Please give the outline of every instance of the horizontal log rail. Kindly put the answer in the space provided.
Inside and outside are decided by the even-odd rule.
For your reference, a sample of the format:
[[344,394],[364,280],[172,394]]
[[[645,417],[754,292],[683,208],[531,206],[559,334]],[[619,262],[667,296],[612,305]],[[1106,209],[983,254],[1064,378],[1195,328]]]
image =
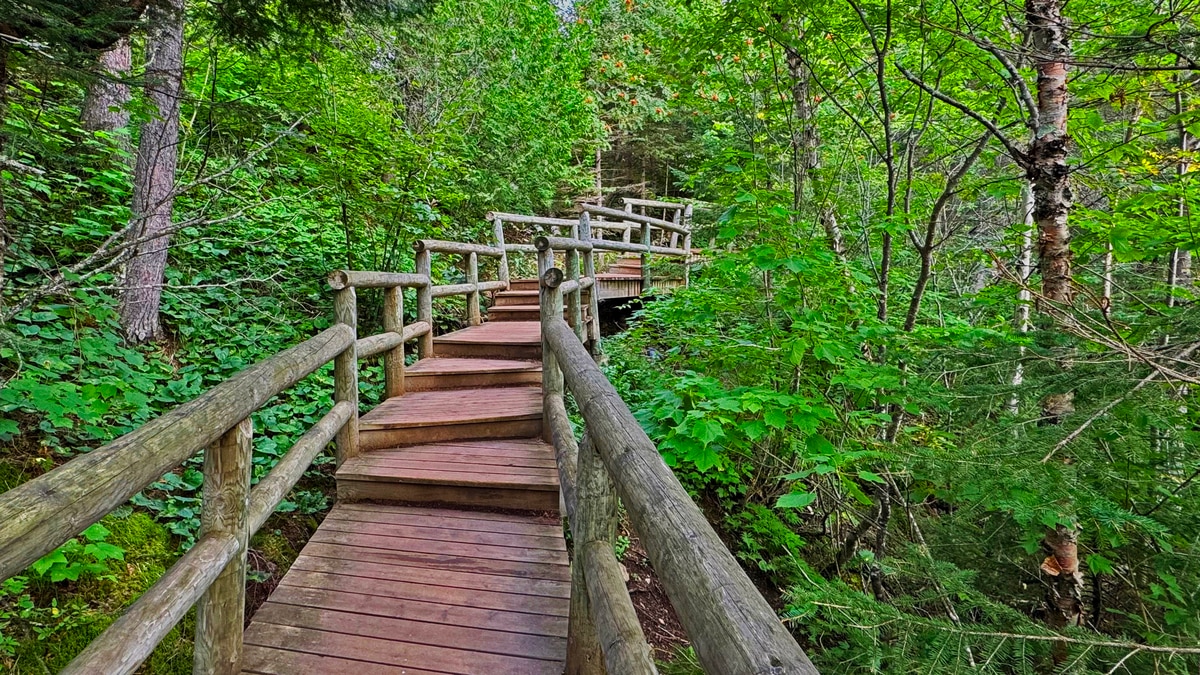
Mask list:
[[551,249],[565,251],[579,251],[590,252],[594,246],[591,242],[580,239],[540,236],[535,238],[534,243],[535,248],[539,251],[545,251]]
[[416,274],[338,270],[329,274],[327,281],[330,287],[335,290],[341,290],[349,287],[362,288],[374,288],[413,287],[418,288],[430,285],[429,276]]
[[661,255],[680,257],[685,257],[690,254],[686,249],[657,246],[646,246],[642,244],[637,244],[607,240],[593,239],[592,242],[593,249],[598,250],[621,252],[638,253],[649,252]]
[[672,202],[657,200],[622,197],[622,203],[627,206],[650,208],[672,209],[673,210],[682,211],[686,208],[687,204],[679,202]]
[[418,322],[404,326],[401,333],[387,332],[356,340],[356,348],[359,359],[366,359],[395,348],[416,338],[427,334],[432,330],[427,322]]
[[[589,652],[600,652],[609,672],[653,673],[653,664],[641,656],[647,652],[641,631],[631,624],[626,607],[628,592],[609,560],[616,515],[611,495],[619,497],[654,566],[706,672],[734,675],[768,673],[814,675],[818,672],[660,456],[658,450],[562,316],[564,278],[571,275],[550,267],[541,274],[544,407],[557,457],[564,494],[572,524],[574,550],[583,578],[573,577],[569,635],[583,636],[568,644],[568,662],[588,662]],[[561,399],[569,392],[584,420],[584,442],[576,444]]]
[[689,228],[681,224],[657,218],[611,208],[585,204],[581,207],[586,213],[603,216],[612,219],[621,219],[655,227],[681,234],[686,234],[690,232]]
[[415,241],[412,246],[417,253],[428,251],[434,253],[473,254],[495,257],[502,257],[504,252],[502,248],[478,244],[446,241],[440,240],[424,239]]
[[305,342],[250,367],[197,397],[111,442],[0,495],[0,579],[11,577],[100,519],[213,441],[275,396],[345,351],[355,341],[353,328],[337,324]]
[[432,295],[434,298],[454,296],[455,295],[466,295],[474,293],[493,291],[504,290],[508,287],[508,282],[500,281],[492,281],[488,282],[482,282],[474,284],[470,283],[447,285],[438,285],[432,287]]

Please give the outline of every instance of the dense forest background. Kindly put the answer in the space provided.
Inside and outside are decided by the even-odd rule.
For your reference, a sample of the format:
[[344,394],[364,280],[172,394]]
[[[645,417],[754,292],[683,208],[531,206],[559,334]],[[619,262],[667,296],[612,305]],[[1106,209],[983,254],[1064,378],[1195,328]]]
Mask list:
[[[581,202],[639,195],[696,201],[700,257],[689,288],[644,303],[626,332],[606,341],[606,369],[673,467],[824,673],[1195,673],[1200,664],[1200,544],[1197,315],[1191,260],[1196,245],[1194,158],[1200,126],[1200,4],[1190,0],[1155,1],[677,0],[456,0],[400,2],[0,0],[0,490],[8,489],[110,440],[333,321],[324,275],[333,268],[411,271],[412,239],[487,240],[487,210],[570,216]],[[0,589],[0,670],[36,674],[60,669],[195,540],[200,472],[189,463]],[[319,462],[252,544],[251,598],[280,576],[329,503],[330,459]],[[323,370],[255,416],[257,479],[326,406],[332,374]],[[145,666],[146,673],[188,672],[191,628],[186,621]],[[674,673],[693,669],[687,650],[665,655]],[[380,388],[378,368],[364,377],[364,389]]]

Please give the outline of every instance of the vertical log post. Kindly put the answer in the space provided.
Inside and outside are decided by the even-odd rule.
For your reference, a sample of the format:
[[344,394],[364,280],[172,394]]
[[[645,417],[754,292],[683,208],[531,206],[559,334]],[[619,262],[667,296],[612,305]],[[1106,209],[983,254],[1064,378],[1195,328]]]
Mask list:
[[[405,345],[402,343],[385,354],[385,398],[402,396],[405,392]],[[397,286],[385,289],[384,300],[384,331],[402,334],[404,326],[404,310],[403,287]]]
[[[587,539],[582,538],[590,533],[588,519],[596,516],[598,512],[595,506],[605,508],[604,504],[592,505],[582,493],[577,491],[576,522],[571,523],[573,556],[571,562],[571,592],[569,609],[566,675],[603,675],[606,671],[603,652],[591,614],[591,604],[587,586],[585,556]],[[585,434],[584,442],[581,446],[579,468],[584,469],[582,458],[584,450],[583,445],[591,446]]]
[[[568,321],[581,341],[584,339],[584,327],[582,319],[581,296],[581,290],[577,287],[568,294],[566,300]],[[567,279],[575,281],[580,281],[580,252],[572,249],[566,252],[566,265]]]
[[[670,236],[669,245],[670,248],[676,248],[679,241],[679,233],[675,231],[672,231]],[[672,221],[676,225],[681,225],[682,211],[681,209],[676,209]],[[665,213],[666,209],[664,209],[664,217]]]
[[693,208],[691,204],[685,206],[682,225],[683,224],[687,231],[683,238],[683,246],[685,251],[684,260],[684,286],[689,285],[690,279],[690,268],[692,260],[692,216]]
[[467,255],[467,269],[468,283],[474,287],[471,291],[467,293],[466,299],[467,321],[470,326],[477,326],[481,324],[480,295],[478,288],[478,256],[474,251]]
[[200,536],[234,536],[238,540],[239,552],[226,566],[197,603],[193,674],[198,675],[235,675],[240,672],[244,621],[246,565],[248,537],[248,512],[250,488],[253,425],[249,417],[237,424],[205,450],[203,465],[203,482]]
[[[626,227],[623,232],[622,237],[622,241],[625,243],[631,243],[631,237],[632,227]],[[624,209],[626,213],[632,214],[633,210],[633,205],[629,203],[626,203]],[[630,221],[626,221],[626,225],[632,225]]]
[[505,239],[503,225],[503,221],[497,217],[494,222],[494,234],[496,242],[496,246],[502,251],[498,265],[498,278],[506,284],[506,288],[510,283],[510,273],[508,256],[505,250]]
[[419,250],[416,254],[416,273],[425,276],[428,281],[426,285],[417,288],[417,321],[422,322],[427,322],[431,329],[428,333],[420,337],[418,343],[418,359],[433,357],[433,343],[432,294],[432,284],[431,253],[427,250]]
[[649,224],[641,224],[641,234],[642,244],[645,250],[641,255],[642,277],[642,293],[644,295],[650,292],[652,280],[650,266],[651,258],[650,254],[651,238],[651,229]]
[[[593,279],[593,285],[588,291],[588,305],[591,320],[588,322],[589,350],[593,357],[598,359],[600,354],[600,331],[598,301],[598,288],[595,282],[595,250],[584,253],[584,276]],[[589,213],[583,212],[580,217],[579,227],[580,239],[592,243],[592,238]]]
[[[358,382],[356,345],[352,342],[334,361],[334,396],[335,402],[347,401],[351,404],[352,410],[351,416],[336,435],[335,441],[337,465],[358,454]],[[334,303],[336,322],[348,325],[357,337],[357,319],[356,292],[354,287],[350,286],[337,292]]]

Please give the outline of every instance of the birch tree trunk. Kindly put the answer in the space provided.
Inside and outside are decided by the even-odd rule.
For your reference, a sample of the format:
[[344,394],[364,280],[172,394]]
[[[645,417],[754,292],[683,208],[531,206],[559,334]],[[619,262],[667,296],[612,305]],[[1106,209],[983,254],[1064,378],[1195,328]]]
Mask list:
[[[101,54],[98,60],[100,72],[96,79],[89,86],[82,106],[80,118],[83,128],[89,131],[113,132],[128,127],[130,116],[126,107],[131,98],[130,87],[123,81],[131,71],[132,53],[130,38],[125,36],[109,49]],[[128,140],[122,144],[128,150]]]
[[793,212],[798,214],[805,210],[806,184],[812,206],[810,210],[820,221],[832,250],[837,257],[844,260],[845,252],[844,237],[837,220],[836,212],[828,201],[821,198],[819,187],[820,148],[818,127],[814,115],[811,90],[812,74],[799,49],[805,34],[802,26],[795,29],[796,46],[785,46],[786,63],[792,83],[793,105],[793,118],[791,135],[793,192]]
[[146,342],[162,337],[159,315],[162,288],[172,221],[175,176],[178,156],[180,99],[182,89],[184,0],[162,0],[147,8],[148,38],[145,95],[152,105],[154,116],[142,126],[135,164],[131,226],[129,236],[136,244],[127,265],[120,309],[121,324],[127,340],[135,344]]
[[[1066,303],[1072,300],[1070,232],[1067,217],[1073,202],[1067,162],[1068,62],[1071,55],[1063,9],[1066,0],[1025,0],[1025,10],[1037,79],[1036,91],[1038,119],[1027,157],[1034,201],[1034,219],[1038,228],[1037,252],[1042,281],[1042,294],[1049,302]],[[1048,624],[1056,628],[1080,624],[1083,616],[1082,592],[1083,582],[1079,566],[1077,528],[1060,524],[1047,532],[1042,543],[1048,553],[1041,568],[1047,577],[1046,604]],[[1052,423],[1074,408],[1072,392],[1050,395],[1043,402],[1044,416]]]

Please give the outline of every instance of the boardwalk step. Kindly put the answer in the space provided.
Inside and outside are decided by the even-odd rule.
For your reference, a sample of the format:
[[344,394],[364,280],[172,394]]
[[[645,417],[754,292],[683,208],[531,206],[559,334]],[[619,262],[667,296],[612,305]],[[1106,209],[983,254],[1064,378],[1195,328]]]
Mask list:
[[[537,438],[510,440],[456,441],[371,451],[347,460],[337,471],[339,499],[368,499],[548,511],[558,509],[558,476],[552,447]],[[492,538],[476,537],[477,542],[503,544],[509,534],[496,534]],[[545,539],[542,543],[549,548],[558,549],[557,540]],[[409,525],[394,522],[389,528],[402,530]]]
[[539,288],[539,283],[538,279],[518,279],[516,280],[511,280],[509,286],[509,290],[528,291],[537,291]]
[[486,513],[393,505],[340,503],[335,506],[245,632],[244,673],[330,673],[356,675],[371,673],[561,673],[563,667],[569,598],[569,570],[559,522],[538,516]]
[[365,450],[447,441],[489,438],[507,438],[539,436],[542,432],[542,392],[540,387],[524,386],[458,390],[423,391],[389,399],[359,419],[360,447]]
[[439,357],[456,357],[531,360],[541,360],[541,350],[540,325],[537,321],[505,322],[486,323],[436,337],[434,341],[434,354]]
[[[528,321],[540,321],[540,309],[538,305],[508,305],[492,307],[488,311],[488,320],[497,322]],[[569,310],[564,308],[564,319],[569,319]],[[591,318],[587,311],[583,311],[584,319]],[[586,309],[586,300],[580,309]]]
[[408,392],[454,389],[531,385],[541,384],[541,365],[539,361],[445,357],[422,359],[406,369],[405,386]]
[[539,295],[539,291],[535,290],[508,290],[496,293],[494,297],[495,303],[493,308],[498,306],[538,304]]

